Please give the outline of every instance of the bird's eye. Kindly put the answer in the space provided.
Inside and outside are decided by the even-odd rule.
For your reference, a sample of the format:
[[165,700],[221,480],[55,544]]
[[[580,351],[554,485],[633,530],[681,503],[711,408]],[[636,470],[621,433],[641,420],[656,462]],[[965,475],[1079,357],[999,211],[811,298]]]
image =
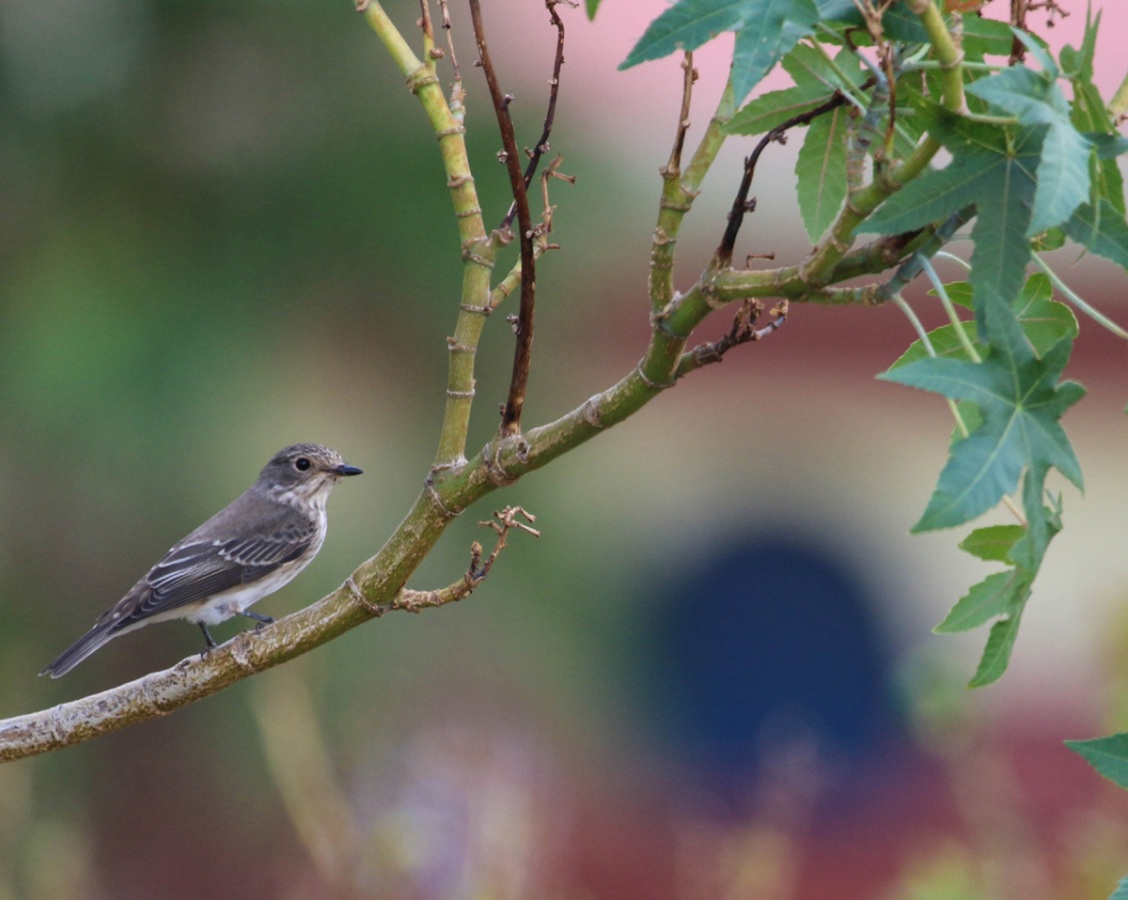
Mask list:
[[295,468],[300,471],[305,471],[309,469],[311,465],[311,461],[305,457],[299,457],[294,463]]

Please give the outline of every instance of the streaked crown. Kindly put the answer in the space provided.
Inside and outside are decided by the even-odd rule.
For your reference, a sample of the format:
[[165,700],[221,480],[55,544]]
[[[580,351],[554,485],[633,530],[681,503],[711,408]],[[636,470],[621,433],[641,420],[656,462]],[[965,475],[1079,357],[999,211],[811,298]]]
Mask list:
[[329,488],[342,477],[361,474],[362,470],[346,463],[338,452],[322,445],[302,443],[281,449],[261,471],[257,484],[274,491],[291,492],[307,496]]

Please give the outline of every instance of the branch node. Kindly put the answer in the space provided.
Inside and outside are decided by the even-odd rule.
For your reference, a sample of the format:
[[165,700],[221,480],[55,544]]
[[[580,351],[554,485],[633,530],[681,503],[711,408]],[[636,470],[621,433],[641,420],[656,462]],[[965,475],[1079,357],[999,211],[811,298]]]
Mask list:
[[430,67],[425,64],[418,68],[407,77],[406,82],[412,94],[416,94],[421,89],[429,85],[435,85],[439,84],[439,78]]
[[483,267],[492,272],[495,264],[495,259],[480,254],[474,253],[472,247],[478,242],[474,240],[463,246],[461,255],[464,262],[472,263]]
[[451,510],[445,505],[434,484],[434,469],[425,480],[425,488],[435,506],[445,518],[452,519],[460,515],[461,510]]
[[636,368],[636,372],[638,376],[647,387],[656,391],[661,391],[674,386],[676,383],[676,379],[671,380],[664,382],[657,382],[647,376],[643,367],[645,362],[645,358],[640,360]]
[[492,450],[488,442],[484,447],[482,453],[483,465],[488,480],[497,487],[505,487],[517,481],[517,476],[509,474],[501,464],[500,457],[503,449],[504,439],[500,439]]
[[602,421],[599,414],[599,395],[592,395],[583,405],[581,409],[581,416],[586,423],[597,429],[602,429],[606,427]]
[[350,576],[343,584],[349,595],[356,603],[370,614],[374,618],[379,618],[385,613],[386,609],[380,605],[372,603],[365,595],[356,582],[354,577]]

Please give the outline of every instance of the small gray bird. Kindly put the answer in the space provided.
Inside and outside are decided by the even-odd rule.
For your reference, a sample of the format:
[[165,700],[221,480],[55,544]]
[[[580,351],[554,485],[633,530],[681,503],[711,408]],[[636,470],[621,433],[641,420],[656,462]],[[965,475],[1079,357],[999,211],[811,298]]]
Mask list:
[[174,546],[123,598],[98,618],[93,628],[40,673],[61,677],[111,639],[155,621],[183,618],[200,625],[209,650],[217,645],[206,627],[239,614],[268,625],[273,619],[247,610],[251,605],[285,585],[310,563],[323,544],[327,527],[326,502],[330,491],[342,477],[362,474],[362,469],[346,464],[336,451],[316,444],[297,444],[281,450],[264,468],[252,487]]

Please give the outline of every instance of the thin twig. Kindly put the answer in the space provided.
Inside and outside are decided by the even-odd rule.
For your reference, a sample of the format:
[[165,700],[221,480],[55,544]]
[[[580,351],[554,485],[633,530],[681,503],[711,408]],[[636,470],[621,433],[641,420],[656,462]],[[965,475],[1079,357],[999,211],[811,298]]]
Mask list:
[[512,371],[507,400],[503,410],[501,428],[502,434],[511,435],[519,432],[531,361],[535,298],[535,259],[532,222],[525,180],[521,172],[513,124],[508,107],[513,97],[502,94],[490,56],[486,39],[479,0],[468,0],[479,54],[479,61],[485,75],[493,103],[502,140],[504,161],[506,165],[516,208],[519,228],[522,272],[520,305],[516,328],[516,344]]
[[455,51],[452,26],[449,10],[448,0],[437,0],[442,17],[442,27],[446,34],[447,46],[447,53],[450,59],[453,73],[453,82],[456,88],[460,88],[462,79],[460,67]]
[[[562,0],[544,0],[553,25],[557,31],[557,41],[552,76],[550,82],[550,93],[541,135],[533,149],[528,151],[529,159],[523,176],[526,189],[530,186],[542,156],[550,150],[549,142],[554,122],[561,72],[564,61],[564,44],[565,36],[564,25],[555,8]],[[503,230],[511,226],[517,210],[516,200],[511,206],[501,225]]]
[[434,35],[429,0],[420,0],[420,16],[419,25],[422,31],[424,38],[424,43],[425,57],[430,61],[435,58],[434,49]]
[[741,303],[728,333],[717,341],[699,345],[681,355],[675,377],[680,378],[703,366],[721,362],[730,349],[745,343],[761,340],[782,326],[787,319],[788,303],[785,298],[769,311],[774,318],[767,326],[757,329],[755,323],[764,310],[759,300],[749,299]]
[[720,244],[715,252],[714,265],[719,268],[729,265],[733,255],[736,238],[745,214],[754,207],[754,201],[749,201],[748,197],[756,166],[760,156],[771,142],[784,142],[786,132],[791,128],[809,123],[819,116],[845,104],[847,100],[841,92],[836,90],[827,101],[812,109],[789,119],[767,132],[751,153],[745,160],[742,180],[728,218],[728,222]]
[[[540,538],[540,532],[531,526],[537,518],[521,507],[513,506],[494,513],[494,519],[478,523],[493,530],[499,535],[492,551],[486,559],[482,560],[483,548],[476,540],[471,544],[471,563],[461,579],[443,588],[429,591],[421,591],[403,588],[388,609],[398,609],[417,613],[426,608],[436,607],[461,600],[468,596],[485,580],[498,556],[506,546],[510,530],[515,528]],[[524,522],[518,520],[518,516],[524,518]]]
[[698,80],[698,73],[693,64],[693,52],[686,52],[681,64],[684,72],[682,98],[678,123],[674,143],[668,163],[662,173],[664,177],[672,178],[680,175],[681,161],[685,140],[690,124],[689,118],[691,107],[693,85]]

